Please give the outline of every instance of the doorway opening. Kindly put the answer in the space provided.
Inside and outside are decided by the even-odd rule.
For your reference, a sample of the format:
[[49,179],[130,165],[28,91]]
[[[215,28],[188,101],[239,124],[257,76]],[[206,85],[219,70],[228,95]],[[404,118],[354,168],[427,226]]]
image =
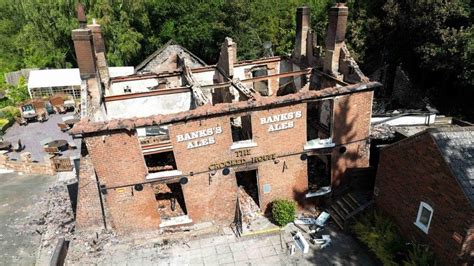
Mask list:
[[259,201],[258,187],[257,174],[257,170],[249,170],[251,171],[246,171],[236,172],[237,186],[238,186],[241,193],[244,193],[248,195],[258,207],[260,206]]
[[185,203],[184,196],[182,189],[181,184],[177,182],[178,183],[155,183],[151,185],[155,194],[155,198],[158,204],[158,210],[160,217],[164,220],[187,215],[187,211]]
[[324,192],[330,192],[331,182],[331,155],[327,154],[322,155],[316,155],[308,156],[308,192],[317,195],[322,194],[320,195],[328,194]]

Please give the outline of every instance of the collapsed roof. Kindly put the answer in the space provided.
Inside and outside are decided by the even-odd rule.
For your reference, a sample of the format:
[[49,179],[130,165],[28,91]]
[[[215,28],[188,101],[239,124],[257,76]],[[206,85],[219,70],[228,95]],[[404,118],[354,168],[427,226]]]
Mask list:
[[[103,124],[149,118],[190,113],[202,113],[201,110],[231,110],[233,106],[241,106],[240,102],[248,102],[242,105],[254,106],[281,101],[277,98],[293,94],[296,96],[281,98],[296,101],[303,95],[317,98],[330,92],[338,92],[338,88],[358,84],[357,88],[380,86],[369,82],[350,55],[344,40],[347,22],[348,8],[342,4],[338,4],[330,9],[328,32],[324,45],[318,44],[310,24],[310,9],[306,7],[297,8],[297,21],[295,47],[291,57],[268,57],[255,60],[237,61],[237,44],[230,38],[225,38],[221,48],[218,62],[214,65],[207,65],[199,58],[184,48],[171,41],[150,56],[135,68],[136,74],[123,77],[112,78],[108,69],[100,26],[96,24],[85,26],[72,32],[81,76],[85,81],[87,96],[82,96],[82,112],[84,120],[79,124],[77,132],[88,123]],[[322,92],[309,94],[305,91],[321,91]]]

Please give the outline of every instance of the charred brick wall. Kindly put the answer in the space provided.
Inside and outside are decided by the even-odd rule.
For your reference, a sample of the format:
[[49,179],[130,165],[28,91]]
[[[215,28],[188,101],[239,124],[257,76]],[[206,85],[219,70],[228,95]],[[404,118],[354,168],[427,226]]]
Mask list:
[[[252,170],[257,169],[259,190],[260,205],[262,209],[266,210],[270,202],[276,198],[283,198],[292,199],[307,189],[307,177],[306,162],[300,160],[300,153],[306,140],[306,107],[304,103],[292,106],[251,112],[252,130],[253,140],[257,146],[249,148],[231,149],[232,139],[230,120],[230,116],[206,119],[173,125],[169,130],[178,169],[184,173],[200,173],[189,177],[189,183],[183,186],[183,190],[189,215],[195,221],[204,221],[213,219],[217,222],[227,223],[233,221],[235,213],[237,190],[236,171]],[[222,133],[214,135],[214,144],[188,149],[186,140],[178,142],[178,135],[191,132],[216,127],[221,127]],[[270,124],[261,124],[261,119],[275,115],[288,113],[291,112],[301,112],[301,117],[293,120],[293,128],[268,132]],[[275,154],[276,160],[267,158],[254,164],[229,166],[230,172],[227,176],[222,173],[222,168],[209,172],[209,168],[212,164],[243,159],[250,163],[256,157]],[[270,192],[264,194],[263,185],[270,185]],[[242,151],[249,151],[244,156],[238,153]],[[240,113],[233,116],[246,115],[246,113]]]
[[[461,251],[463,243],[473,238],[472,229],[474,222],[474,213],[468,201],[438,150],[434,141],[428,133],[407,139],[384,149],[381,152],[376,182],[376,205],[379,210],[391,217],[407,240],[414,238],[423,243],[429,244],[432,248],[441,262],[446,265],[460,264],[466,262],[472,249],[472,244],[465,244],[464,255]],[[415,224],[419,207],[421,201],[428,203],[434,210],[428,234],[420,230]]]
[[[350,181],[345,171],[349,168],[369,167],[369,143],[368,139],[370,127],[370,120],[372,112],[372,107],[373,91],[368,91],[334,98],[332,139],[336,146],[332,153],[332,185],[335,187],[346,184]],[[343,152],[342,146],[346,150]]]
[[[174,155],[178,170],[188,177],[188,183],[182,186],[187,211],[190,218],[195,222],[212,221],[226,225],[234,219],[237,195],[237,186],[236,171],[257,170],[260,208],[264,211],[268,211],[271,202],[277,198],[296,199],[301,207],[305,205],[304,196],[308,189],[307,162],[301,158],[307,138],[307,107],[305,102],[286,106],[262,108],[246,113],[237,113],[177,123],[169,125],[169,132]],[[334,101],[333,120],[333,138],[336,144],[344,144],[348,151],[340,155],[338,147],[333,153],[333,184],[338,186],[346,169],[352,167],[364,167],[368,165],[368,149],[365,150],[371,111],[372,92],[363,92],[337,97]],[[90,135],[86,135],[85,139],[100,183],[110,187],[144,182],[147,171],[140,145],[136,135],[126,130],[119,130]],[[108,224],[122,232],[159,228],[160,218],[156,208],[157,204],[150,185],[144,185],[144,190],[140,192],[134,190],[132,186],[108,190],[108,194],[103,196]],[[252,140],[256,145],[251,147],[231,148],[233,144],[230,121],[230,117],[243,116],[251,114]],[[193,132],[201,132],[191,139],[184,136]],[[222,171],[226,166],[231,170],[226,176]],[[240,159],[250,163],[245,164]]]
[[[92,159],[100,184],[111,187],[144,182],[147,171],[137,136],[132,132],[125,130],[120,130],[112,132],[88,136],[85,139],[89,153]],[[159,227],[160,222],[160,218],[156,209],[157,205],[151,185],[144,185],[142,191],[135,191],[133,186],[107,190],[107,194],[103,196],[105,207],[108,213],[107,220],[107,224],[121,232],[137,231],[145,229],[155,229]]]

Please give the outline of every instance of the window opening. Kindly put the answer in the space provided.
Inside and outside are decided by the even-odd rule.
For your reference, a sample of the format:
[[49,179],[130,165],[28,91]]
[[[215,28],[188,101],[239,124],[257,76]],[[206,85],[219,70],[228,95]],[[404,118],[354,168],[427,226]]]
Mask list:
[[172,151],[168,152],[165,152],[147,155],[144,156],[146,165],[149,173],[153,173],[165,171],[170,171],[175,170],[177,169],[175,160],[174,155]]
[[308,156],[308,186],[309,192],[315,192],[319,190],[324,187],[328,187],[331,186],[331,155],[316,155],[312,156]]
[[163,219],[177,217],[187,215],[187,211],[183,191],[180,183],[171,183],[167,184],[161,183],[152,183],[152,186],[158,206],[158,210],[160,217],[165,218]]
[[245,116],[231,117],[230,119],[232,135],[233,142],[245,141],[246,140],[251,140],[252,138],[251,115],[247,115]]
[[[261,95],[266,96],[270,95],[269,94],[268,84],[268,80],[262,80],[258,81],[253,81],[253,86],[254,90],[258,91]],[[258,67],[251,69],[251,74],[252,78],[260,77],[264,76],[268,76],[268,71],[267,66],[260,66],[262,67]]]

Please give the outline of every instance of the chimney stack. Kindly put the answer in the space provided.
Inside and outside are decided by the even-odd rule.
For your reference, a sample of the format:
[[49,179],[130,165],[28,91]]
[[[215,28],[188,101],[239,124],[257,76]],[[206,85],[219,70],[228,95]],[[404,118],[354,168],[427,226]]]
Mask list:
[[338,3],[330,9],[329,14],[329,21],[328,28],[325,45],[326,51],[324,65],[324,71],[337,77],[339,76],[339,63],[340,53],[341,49],[344,44],[346,30],[347,26],[348,8],[344,3]]
[[301,60],[307,57],[307,52],[308,32],[310,29],[310,8],[306,6],[297,8],[296,17],[296,37],[294,53],[294,59]]
[[105,54],[105,45],[101,30],[101,27],[98,23],[97,25],[94,18],[93,23],[94,24],[87,25],[87,29],[88,27],[91,31],[93,39],[94,48],[96,53],[104,52]]
[[72,37],[74,44],[77,62],[79,67],[81,78],[84,79],[95,76],[96,74],[96,70],[95,55],[92,37],[92,33],[90,29],[84,28],[79,29],[72,30]]
[[85,28],[87,23],[87,19],[85,14],[84,7],[82,4],[83,3],[78,2],[76,6],[76,10],[77,16],[79,23],[81,29]]
[[220,69],[230,78],[232,79],[233,75],[233,68],[235,63],[237,63],[237,46],[235,42],[230,38],[226,37],[224,42],[222,45],[217,66]]

